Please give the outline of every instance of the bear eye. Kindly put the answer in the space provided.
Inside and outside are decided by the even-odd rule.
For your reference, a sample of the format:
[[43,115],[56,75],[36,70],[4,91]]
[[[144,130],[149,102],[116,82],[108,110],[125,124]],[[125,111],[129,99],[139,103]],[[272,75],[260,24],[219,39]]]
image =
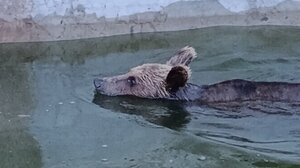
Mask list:
[[131,76],[127,78],[127,82],[129,83],[130,87],[134,87],[132,86],[136,85],[136,81],[135,77]]

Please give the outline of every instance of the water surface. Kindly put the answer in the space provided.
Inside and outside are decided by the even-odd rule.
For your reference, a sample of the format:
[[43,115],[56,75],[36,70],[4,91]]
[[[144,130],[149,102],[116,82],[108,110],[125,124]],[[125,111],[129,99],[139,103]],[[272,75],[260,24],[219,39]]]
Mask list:
[[34,43],[0,44],[0,167],[44,167],[48,168],[75,167],[294,167],[298,166],[300,155],[300,104],[294,104],[263,102],[252,102],[224,104],[207,106],[191,103],[160,100],[150,100],[132,97],[109,97],[101,95],[94,95],[93,78],[125,73],[130,68],[145,63],[158,62],[163,63],[180,48],[187,45],[193,46],[198,53],[198,58],[191,64],[192,74],[191,83],[200,84],[209,84],[235,78],[264,81],[277,81],[300,82],[300,29],[295,27],[217,27],[187,31],[142,34],[83,40],[58,42]]

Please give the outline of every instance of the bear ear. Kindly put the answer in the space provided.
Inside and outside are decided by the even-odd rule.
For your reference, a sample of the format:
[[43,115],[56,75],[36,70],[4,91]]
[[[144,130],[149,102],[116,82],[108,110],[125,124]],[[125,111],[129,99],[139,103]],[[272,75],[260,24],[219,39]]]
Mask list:
[[185,86],[189,77],[189,73],[187,69],[182,66],[174,66],[169,72],[166,79],[166,87],[167,91],[171,92],[175,92],[178,91],[179,88]]
[[166,64],[173,66],[182,65],[188,66],[191,62],[191,61],[197,57],[196,55],[197,55],[194,48],[192,47],[187,46],[183,48],[176,52],[176,54],[167,61]]

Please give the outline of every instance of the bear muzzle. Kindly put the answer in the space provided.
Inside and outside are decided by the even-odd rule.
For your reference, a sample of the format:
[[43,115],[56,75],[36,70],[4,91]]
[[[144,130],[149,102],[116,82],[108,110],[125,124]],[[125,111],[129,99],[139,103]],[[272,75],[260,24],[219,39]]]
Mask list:
[[103,79],[97,78],[95,79],[94,80],[94,85],[96,89],[98,89],[103,85],[104,81]]

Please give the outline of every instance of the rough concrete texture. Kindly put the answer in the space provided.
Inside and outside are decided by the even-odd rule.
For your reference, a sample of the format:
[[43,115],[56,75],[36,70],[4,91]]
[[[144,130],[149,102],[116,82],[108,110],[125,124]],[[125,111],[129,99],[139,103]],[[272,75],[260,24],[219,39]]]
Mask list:
[[116,0],[91,2],[86,0],[2,0],[0,3],[0,43],[17,42],[47,41],[64,40],[99,37],[115,35],[145,32],[171,31],[191,29],[213,26],[226,25],[238,26],[259,25],[285,25],[300,26],[300,0],[201,0],[189,1],[167,0],[161,1],[155,0],[151,0],[144,2],[137,0]]

